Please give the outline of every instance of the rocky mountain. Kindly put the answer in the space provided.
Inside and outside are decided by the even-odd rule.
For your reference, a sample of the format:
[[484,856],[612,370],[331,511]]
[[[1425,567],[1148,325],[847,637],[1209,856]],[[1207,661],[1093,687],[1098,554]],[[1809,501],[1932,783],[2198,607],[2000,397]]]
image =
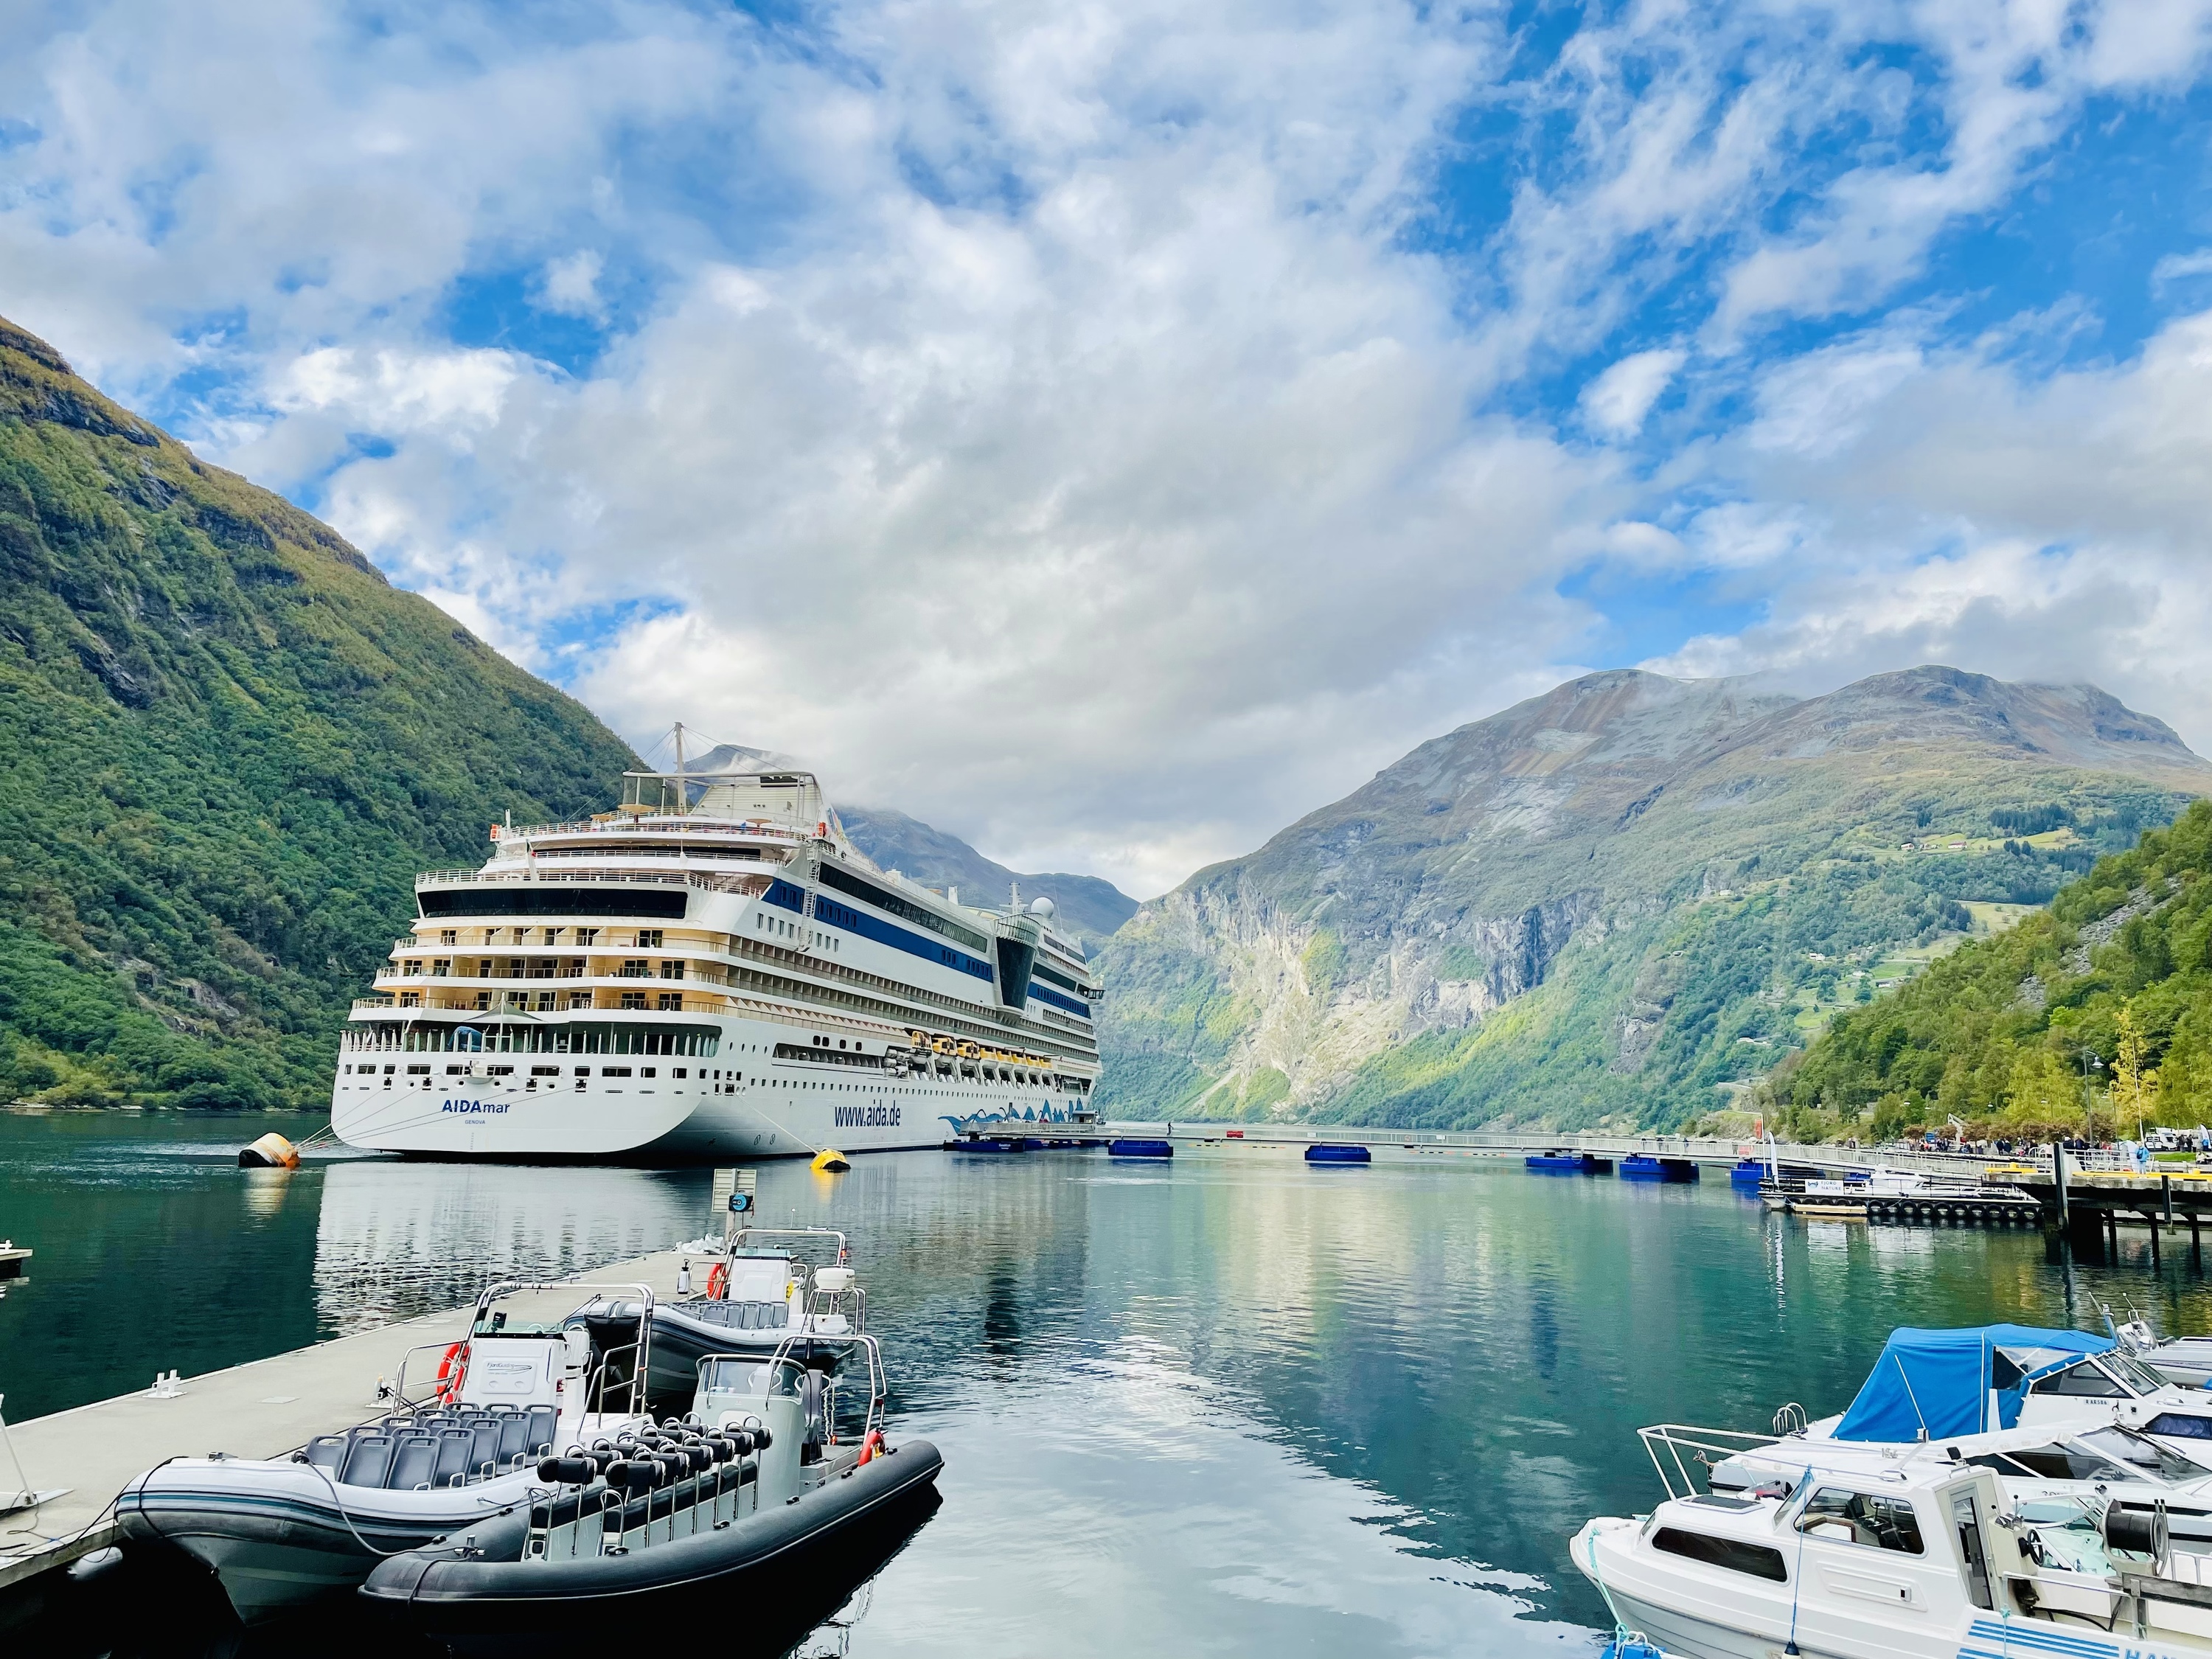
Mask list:
[[1294,823],[1252,855],[1207,869],[1139,912],[1106,950],[1109,1109],[1216,1115],[1306,1115],[1383,1123],[1662,1121],[1722,1104],[1834,1017],[1960,936],[1994,927],[2212,787],[2212,769],[2164,726],[2089,686],[2014,685],[1939,666],[1874,677],[1820,698],[1791,699],[1743,681],[1680,681],[1629,670],[1591,675],[1421,746],[1348,797]]
[[1015,883],[1025,899],[1048,896],[1057,905],[1059,924],[1090,946],[1114,933],[1137,911],[1137,902],[1103,878],[1056,872],[1022,874],[989,860],[959,838],[900,812],[884,808],[840,807],[839,816],[849,839],[881,867],[897,870],[925,886],[959,889],[969,902],[1002,903]]
[[509,807],[520,817],[563,817],[605,806],[634,756],[581,706],[501,658],[423,599],[396,590],[334,532],[278,497],[220,470],[94,391],[46,343],[0,320],[0,1099],[165,1105],[270,1105],[326,1103],[335,1035],[352,997],[413,912],[412,878],[419,869],[477,862],[489,824]]

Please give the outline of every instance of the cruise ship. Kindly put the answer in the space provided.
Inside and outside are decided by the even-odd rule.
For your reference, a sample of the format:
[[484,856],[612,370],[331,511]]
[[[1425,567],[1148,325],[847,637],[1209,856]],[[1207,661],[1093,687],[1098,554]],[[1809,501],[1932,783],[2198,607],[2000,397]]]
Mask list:
[[982,908],[879,868],[849,842],[812,773],[746,758],[735,770],[684,768],[624,775],[622,805],[580,823],[492,828],[493,855],[481,868],[418,876],[414,931],[395,942],[371,996],[355,1000],[337,1061],[331,1124],[351,1146],[433,1157],[493,1159],[674,1160],[848,1152],[939,1145],[952,1127],[983,1119],[1089,1126],[1100,1065],[1091,1010],[1102,993],[1081,947],[1054,930],[1049,899]]

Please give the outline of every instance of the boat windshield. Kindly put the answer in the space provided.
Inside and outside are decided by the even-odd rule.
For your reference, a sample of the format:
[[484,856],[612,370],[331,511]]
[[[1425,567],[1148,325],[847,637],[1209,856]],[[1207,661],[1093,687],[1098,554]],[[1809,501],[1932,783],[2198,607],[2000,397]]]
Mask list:
[[2098,1362],[2130,1385],[2137,1395],[2149,1395],[2173,1386],[2170,1381],[2131,1355],[2116,1348],[2100,1355]]
[[2077,1441],[2059,1441],[2043,1446],[1979,1454],[1965,1460],[1968,1462],[1993,1469],[2001,1474],[2049,1480],[2124,1482],[2145,1477]]
[[2039,1565],[2095,1575],[2110,1575],[2112,1565],[2105,1547],[2100,1519],[2081,1503],[2069,1498],[2023,1500],[2017,1507],[2018,1518],[2031,1528],[2027,1534],[2030,1548]]
[[2141,1432],[2132,1432],[2116,1425],[2092,1431],[2079,1437],[2081,1442],[2130,1467],[2132,1479],[2175,1484],[2202,1480],[2208,1472],[2205,1467],[2162,1446]]

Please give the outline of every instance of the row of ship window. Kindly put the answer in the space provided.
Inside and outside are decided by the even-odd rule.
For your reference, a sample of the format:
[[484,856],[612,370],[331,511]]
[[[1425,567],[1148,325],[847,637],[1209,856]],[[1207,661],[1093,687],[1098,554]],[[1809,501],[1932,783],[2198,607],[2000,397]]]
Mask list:
[[[589,1010],[595,1006],[595,994],[587,991],[561,994],[547,992],[501,993],[516,1010],[525,1012],[550,1012]],[[618,994],[617,1010],[629,1011],[684,1012],[685,1003],[682,992],[655,993],[650,1004],[645,992],[624,992]],[[475,1012],[492,1012],[494,994],[487,990],[476,993],[472,1006]],[[421,1007],[421,993],[402,992],[398,1001],[401,1007]]]
[[[476,972],[470,975],[464,961],[462,975],[453,975],[454,958],[428,958],[428,975],[424,975],[425,959],[410,958],[401,961],[402,977],[465,977],[525,979],[580,978],[586,975],[586,958],[523,957],[476,959]],[[649,958],[625,958],[612,977],[682,980],[686,976],[686,964],[682,959],[665,959],[656,965]]]
[[[603,1066],[598,1068],[599,1076],[628,1078],[635,1074],[646,1079],[656,1078],[659,1068],[648,1066],[635,1070],[627,1066]],[[360,1075],[397,1074],[397,1063],[342,1065],[341,1073]],[[505,1078],[516,1073],[514,1065],[492,1064],[480,1067],[483,1075]],[[528,1075],[537,1078],[558,1077],[562,1073],[558,1066],[538,1065],[530,1067]],[[430,1075],[434,1067],[422,1062],[406,1065],[405,1074],[411,1076]],[[698,1069],[701,1080],[723,1080],[724,1071],[702,1067]],[[471,1068],[458,1063],[444,1066],[444,1074],[450,1077],[469,1074]],[[584,1079],[592,1075],[594,1068],[586,1065],[572,1067],[572,1075]],[[688,1079],[690,1067],[672,1067],[671,1076],[677,1079]],[[732,1069],[726,1074],[731,1080],[741,1080],[742,1073]]]
[[[564,935],[573,933],[574,945],[589,948],[596,945],[605,929],[596,927],[547,926],[541,928],[519,925],[509,928],[495,926],[484,928],[482,944],[491,945],[501,944],[502,933],[513,933],[512,945],[526,945],[537,942],[551,948],[562,945]],[[663,929],[638,929],[633,940],[634,948],[653,949],[662,947],[665,933]],[[438,944],[450,947],[459,945],[459,929],[441,929]],[[533,942],[533,934],[543,936]]]

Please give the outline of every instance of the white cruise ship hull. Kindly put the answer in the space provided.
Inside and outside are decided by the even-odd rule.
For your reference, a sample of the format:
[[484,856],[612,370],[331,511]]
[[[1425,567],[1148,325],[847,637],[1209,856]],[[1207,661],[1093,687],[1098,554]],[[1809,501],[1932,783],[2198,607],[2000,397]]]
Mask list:
[[[510,1075],[444,1076],[451,1054],[398,1056],[428,1064],[428,1074],[410,1076],[404,1064],[360,1077],[341,1073],[332,1099],[332,1128],[349,1146],[429,1157],[501,1159],[696,1159],[805,1156],[830,1146],[846,1153],[937,1146],[949,1138],[955,1122],[1002,1115],[1041,1132],[1070,1122],[1080,1098],[1042,1087],[960,1077],[892,1077],[774,1059],[775,1048],[793,1042],[789,1023],[718,1018],[715,1054],[678,1060],[628,1055],[517,1054]],[[630,1061],[629,1077],[605,1077],[609,1058]],[[556,1071],[551,1079],[528,1075],[535,1068]]]

